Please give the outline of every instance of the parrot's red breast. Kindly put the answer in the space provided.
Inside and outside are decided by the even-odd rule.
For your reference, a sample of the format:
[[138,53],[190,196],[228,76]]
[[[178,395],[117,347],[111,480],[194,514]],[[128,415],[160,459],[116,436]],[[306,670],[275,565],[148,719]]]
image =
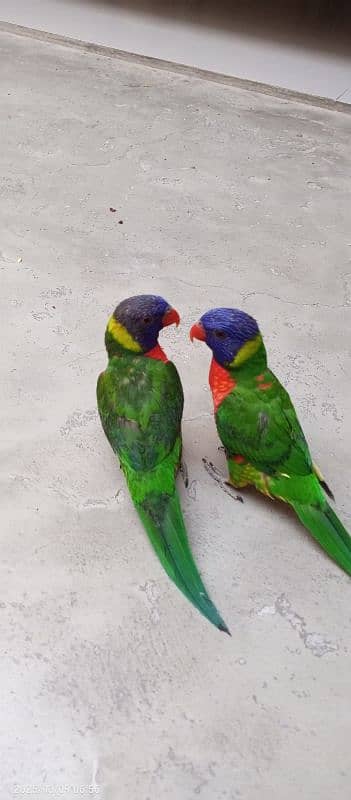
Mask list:
[[154,348],[148,351],[148,352],[144,354],[149,358],[157,360],[160,360],[166,363],[169,361],[165,353],[159,344],[157,344]]
[[219,364],[213,358],[211,362],[209,377],[209,382],[212,393],[214,404],[215,413],[219,406],[227,395],[235,388],[236,383],[227,370]]

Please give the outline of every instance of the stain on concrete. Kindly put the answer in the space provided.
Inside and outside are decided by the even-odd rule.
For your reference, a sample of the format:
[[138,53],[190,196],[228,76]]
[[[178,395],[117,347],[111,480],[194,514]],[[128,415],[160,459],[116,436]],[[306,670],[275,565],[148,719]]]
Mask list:
[[279,614],[290,626],[296,632],[306,648],[311,651],[313,655],[319,658],[329,653],[338,653],[340,647],[329,640],[322,634],[308,631],[306,623],[303,617],[292,609],[290,602],[284,594],[276,598],[274,605],[268,606],[264,606],[256,612],[260,616],[269,616]]

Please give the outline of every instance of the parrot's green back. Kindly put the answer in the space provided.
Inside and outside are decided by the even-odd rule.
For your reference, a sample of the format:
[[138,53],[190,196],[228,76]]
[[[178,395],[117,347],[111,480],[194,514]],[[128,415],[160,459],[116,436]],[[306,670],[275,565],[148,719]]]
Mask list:
[[332,495],[324,480],[312,461],[308,446],[289,395],[267,366],[265,349],[263,343],[258,351],[250,358],[242,362],[238,368],[228,368],[227,374],[234,385],[218,405],[215,416],[218,432],[227,454],[229,474],[232,484],[239,488],[252,483],[257,489],[273,498],[278,498],[292,505],[300,519],[314,537],[328,553],[347,573],[351,575],[351,537],[328,503],[323,490]]
[[177,370],[171,362],[126,352],[110,358],[106,371],[99,376],[97,387],[98,410],[105,433],[121,464],[133,502],[156,552],[168,575],[183,593],[204,616],[221,630],[229,632],[217,610],[208,596],[192,556],[183,519],[175,481],[181,458],[181,422],[183,407],[183,391]]

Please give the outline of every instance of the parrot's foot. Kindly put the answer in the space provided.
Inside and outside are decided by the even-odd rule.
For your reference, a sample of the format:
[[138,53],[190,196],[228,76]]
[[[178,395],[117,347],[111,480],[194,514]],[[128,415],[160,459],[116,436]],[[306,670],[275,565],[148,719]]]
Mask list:
[[218,484],[223,491],[228,494],[231,498],[243,503],[244,501],[241,495],[236,495],[233,485],[229,483],[218,469],[213,464],[213,463],[204,458],[202,460],[205,468],[207,472]]
[[188,469],[186,463],[182,460],[179,467],[179,471],[184,483],[185,488],[188,488],[189,484]]

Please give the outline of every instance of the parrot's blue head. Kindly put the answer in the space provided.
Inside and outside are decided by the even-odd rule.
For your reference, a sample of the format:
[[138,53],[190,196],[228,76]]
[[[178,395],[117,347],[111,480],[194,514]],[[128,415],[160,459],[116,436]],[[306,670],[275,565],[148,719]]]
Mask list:
[[140,295],[125,299],[117,306],[107,325],[105,340],[108,352],[113,354],[117,350],[126,350],[136,353],[147,353],[157,345],[159,332],[164,327],[174,323],[178,325],[180,320],[178,312],[171,307],[169,303],[160,296],[150,295]]
[[239,309],[223,308],[215,308],[205,313],[191,329],[190,334],[191,341],[195,338],[205,342],[212,351],[214,358],[220,365],[236,367],[240,365],[256,352],[262,343],[258,325],[254,318]]

